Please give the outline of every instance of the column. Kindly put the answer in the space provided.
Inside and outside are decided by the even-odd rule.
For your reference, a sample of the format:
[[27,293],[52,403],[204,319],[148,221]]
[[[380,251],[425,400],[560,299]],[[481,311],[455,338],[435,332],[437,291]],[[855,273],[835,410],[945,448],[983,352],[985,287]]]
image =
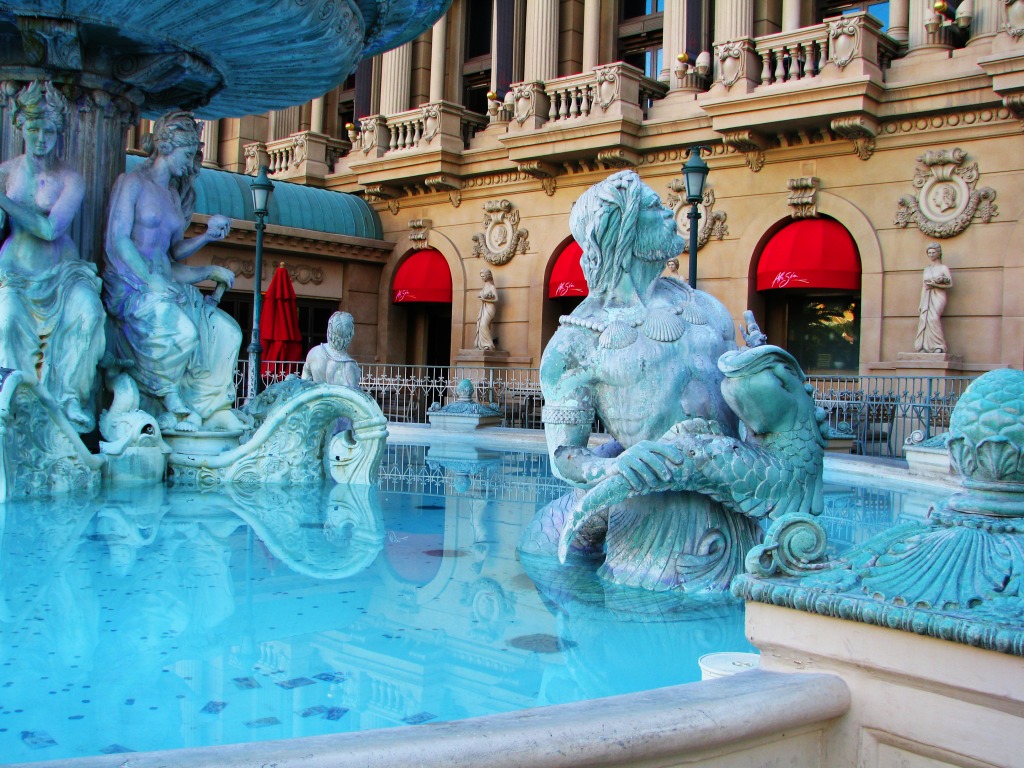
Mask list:
[[722,0],[716,3],[714,42],[724,42],[753,37],[753,0]]
[[991,38],[999,32],[1001,23],[1000,8],[1004,3],[1000,0],[973,0],[973,14],[970,26],[970,38],[967,45],[973,46],[985,41],[991,42]]
[[500,100],[509,89],[509,85],[512,81],[513,63],[513,49],[515,42],[514,33],[515,15],[515,0],[494,0],[492,17],[491,74],[490,90],[498,94]]
[[411,43],[406,43],[398,48],[385,52],[382,56],[382,66],[380,96],[380,113],[386,115],[392,115],[407,111],[409,107],[411,76],[411,61],[412,47]]
[[558,0],[528,0],[527,4],[524,73],[524,82],[545,81],[558,77],[558,59],[559,5]]
[[201,137],[204,144],[202,163],[204,167],[219,168],[219,130],[220,124],[218,119],[212,119],[203,121]]
[[322,96],[312,100],[311,107],[310,132],[318,134],[324,134],[324,114],[325,98]]
[[890,21],[888,35],[899,42],[906,43],[908,39],[909,11],[909,0],[890,0]]
[[[591,71],[600,63],[600,34],[601,0],[584,0],[583,52],[582,68],[584,73]],[[665,16],[665,25],[667,30],[670,9],[675,10],[677,15],[681,9],[676,10],[679,3],[684,0],[666,0]],[[664,57],[667,62],[669,53],[667,49]],[[667,68],[671,71],[671,65]],[[676,51],[672,56],[680,51]]]
[[[801,4],[800,0],[783,0],[782,7],[781,32],[788,32],[795,31],[801,27],[801,21],[800,16]],[[890,8],[893,1],[890,0]]]
[[447,32],[447,13],[435,23],[432,30],[431,45],[431,65],[429,92],[429,103],[436,103],[444,99],[444,87],[446,67]]

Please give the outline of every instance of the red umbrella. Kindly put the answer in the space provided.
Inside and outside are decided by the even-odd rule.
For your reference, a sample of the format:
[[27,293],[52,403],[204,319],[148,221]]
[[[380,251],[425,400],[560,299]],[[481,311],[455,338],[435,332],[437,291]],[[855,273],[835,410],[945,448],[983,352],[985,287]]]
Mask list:
[[[299,373],[302,363],[303,355],[303,348],[297,314],[296,295],[286,268],[283,263],[276,269],[265,295],[260,324],[260,342],[263,349],[262,356],[262,375],[277,380],[282,379],[290,373]],[[294,363],[291,365],[282,365],[281,361]]]

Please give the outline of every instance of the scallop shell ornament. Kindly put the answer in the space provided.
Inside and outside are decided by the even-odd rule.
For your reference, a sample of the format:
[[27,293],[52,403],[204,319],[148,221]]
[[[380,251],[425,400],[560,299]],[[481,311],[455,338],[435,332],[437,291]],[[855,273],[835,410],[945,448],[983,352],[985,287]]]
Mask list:
[[599,347],[605,349],[621,349],[630,345],[636,341],[639,335],[636,329],[628,323],[618,320],[609,323],[605,329],[601,334],[598,341]]
[[657,309],[650,311],[641,328],[646,337],[652,340],[662,342],[672,342],[680,338],[686,330],[686,324],[682,318],[673,312],[662,309]]

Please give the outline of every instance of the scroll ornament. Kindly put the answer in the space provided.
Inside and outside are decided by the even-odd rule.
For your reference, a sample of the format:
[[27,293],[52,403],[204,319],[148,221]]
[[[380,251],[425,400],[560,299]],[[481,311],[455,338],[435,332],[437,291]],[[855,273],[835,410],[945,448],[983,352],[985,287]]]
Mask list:
[[520,215],[509,200],[488,201],[484,206],[485,214],[483,221],[484,232],[472,235],[474,256],[482,257],[492,265],[502,265],[510,261],[516,253],[526,253],[529,247],[527,229],[519,227]]
[[[714,189],[705,189],[702,201],[698,206],[701,224],[698,233],[698,251],[713,237],[721,241],[728,233],[726,222],[727,214],[720,211],[713,211],[716,199]],[[689,251],[689,219],[687,218],[690,207],[685,200],[685,186],[682,180],[674,179],[667,184],[671,192],[666,199],[666,206],[672,210],[679,234],[684,238],[684,253]]]
[[994,202],[996,191],[988,187],[976,188],[979,175],[977,163],[963,166],[967,153],[957,147],[951,150],[931,150],[916,159],[925,167],[916,169],[913,184],[919,191],[914,195],[906,195],[900,198],[894,224],[905,229],[909,223],[915,223],[923,233],[931,237],[948,238],[962,233],[976,216],[988,224],[999,212]]

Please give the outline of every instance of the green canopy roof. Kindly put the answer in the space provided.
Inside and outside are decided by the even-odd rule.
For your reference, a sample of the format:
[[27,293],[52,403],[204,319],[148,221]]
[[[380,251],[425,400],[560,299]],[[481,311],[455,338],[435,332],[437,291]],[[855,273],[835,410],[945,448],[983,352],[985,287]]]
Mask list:
[[[319,232],[377,240],[383,240],[382,226],[376,211],[362,199],[354,195],[300,185],[282,181],[275,181],[267,223]],[[198,177],[196,185],[196,213],[211,215],[219,213],[237,220],[255,221],[250,190],[251,177],[226,171],[204,168]],[[127,170],[132,170],[144,161],[142,157],[129,155],[127,159]]]

